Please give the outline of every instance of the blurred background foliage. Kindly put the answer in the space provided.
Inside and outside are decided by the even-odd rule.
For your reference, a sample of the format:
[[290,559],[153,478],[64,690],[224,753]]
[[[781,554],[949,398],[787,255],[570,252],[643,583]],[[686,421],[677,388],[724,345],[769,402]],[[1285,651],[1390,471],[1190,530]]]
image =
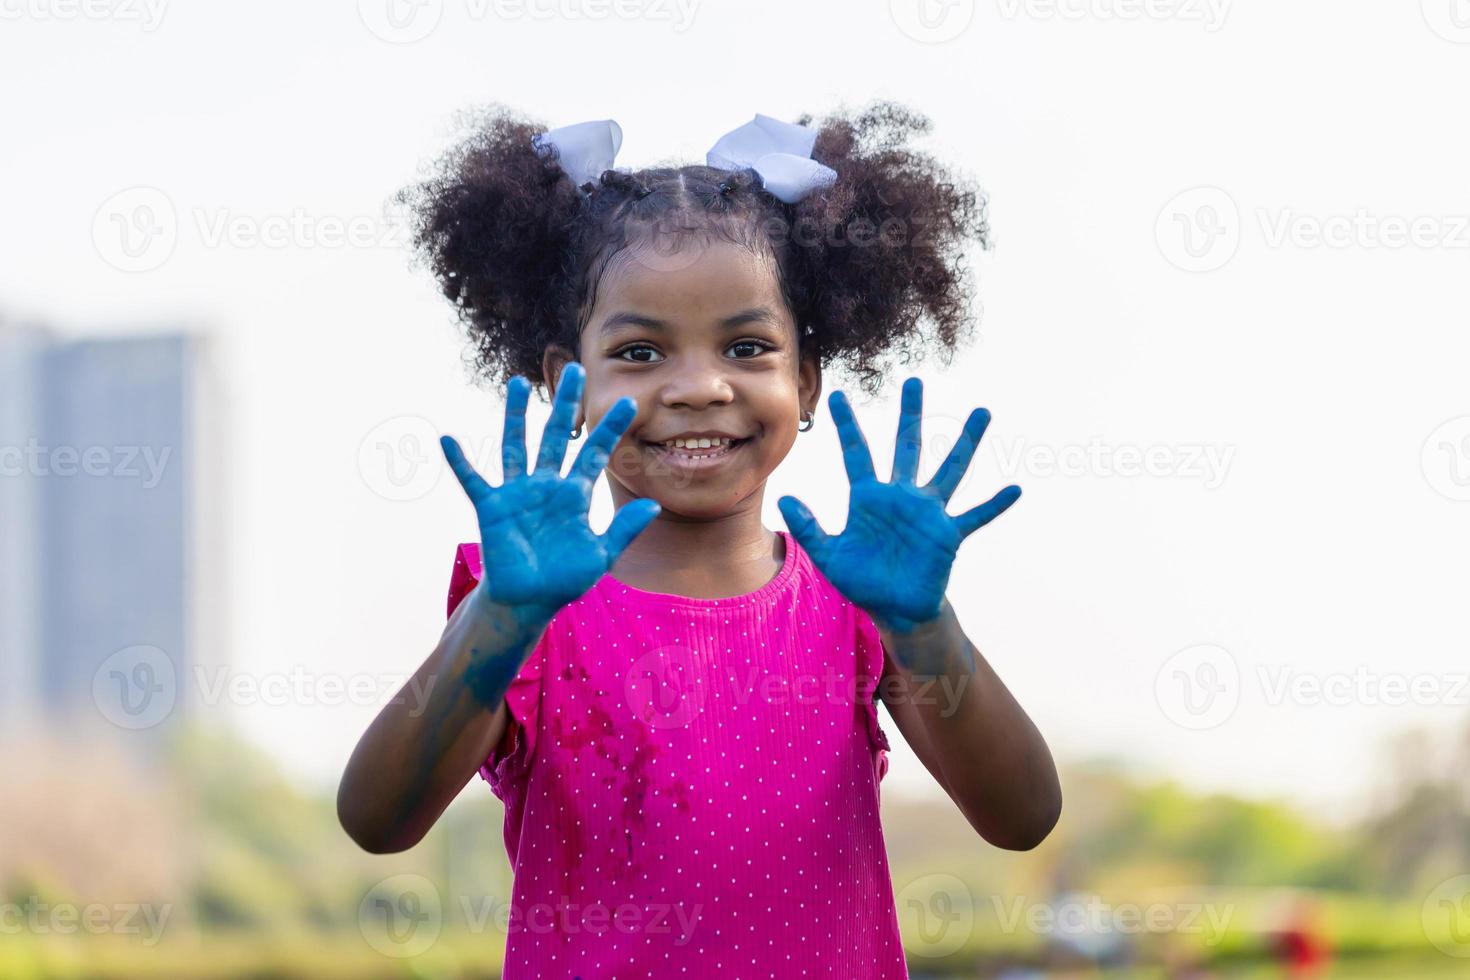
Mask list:
[[[0,944],[0,977],[179,976],[498,976],[506,934],[491,912],[509,899],[511,879],[502,844],[500,804],[477,779],[420,845],[400,855],[376,856],[361,852],[338,827],[333,798],[293,785],[264,754],[225,732],[182,731],[150,765],[117,745],[35,740],[7,747],[8,775],[0,794],[0,889],[11,915]],[[1470,944],[1448,919],[1440,936],[1431,894],[1470,866],[1470,813],[1463,782],[1416,769],[1420,736],[1407,736],[1394,750],[1400,762],[1371,813],[1335,824],[1310,818],[1280,802],[1193,793],[1172,783],[1146,781],[1115,762],[1099,761],[1066,770],[1066,812],[1054,835],[1033,852],[992,849],[948,803],[886,795],[882,820],[914,976],[1467,976]],[[438,892],[437,932],[424,948],[375,945],[371,899],[407,879]],[[46,926],[49,908],[94,904],[168,910],[161,927],[68,932]],[[1044,917],[1064,906],[1162,910],[1164,920],[1148,928],[1101,928]],[[937,941],[919,920],[927,909],[948,914],[952,927]],[[39,908],[41,927],[14,925]]]

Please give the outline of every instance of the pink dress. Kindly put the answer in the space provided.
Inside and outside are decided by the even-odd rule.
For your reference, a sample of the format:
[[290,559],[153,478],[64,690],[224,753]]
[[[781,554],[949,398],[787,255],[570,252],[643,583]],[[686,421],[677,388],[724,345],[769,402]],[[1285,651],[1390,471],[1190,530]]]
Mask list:
[[[879,815],[879,783],[888,768],[888,743],[871,700],[883,668],[883,646],[872,620],[837,591],[784,529],[786,553],[779,575],[755,592],[731,598],[701,599],[638,590],[608,575],[557,613],[506,694],[512,722],[480,772],[505,805],[504,839],[514,874],[504,978],[773,977],[902,978],[907,976]],[[448,600],[451,613],[481,575],[479,545],[460,545]]]

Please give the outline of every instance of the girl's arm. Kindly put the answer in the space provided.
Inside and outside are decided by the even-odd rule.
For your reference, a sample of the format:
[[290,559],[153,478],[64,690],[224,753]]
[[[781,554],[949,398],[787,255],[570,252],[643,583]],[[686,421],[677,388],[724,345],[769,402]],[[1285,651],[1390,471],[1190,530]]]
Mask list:
[[[441,439],[446,459],[473,505],[479,522],[484,576],[451,616],[439,643],[394,703],[385,707],[361,739],[345,771],[338,795],[339,821],[355,842],[374,853],[402,851],[418,842],[487,757],[506,727],[505,693],[558,610],[586,592],[615,563],[629,542],[659,513],[658,503],[644,498],[623,504],[603,535],[594,534],[587,521],[591,491],[612,450],[637,412],[631,397],[619,398],[593,429],[566,476],[561,475],[573,415],[581,399],[584,371],[578,362],[566,364],[533,470],[526,472],[525,413],[531,388],[527,379],[516,375],[509,384],[502,455],[504,484],[493,488],[476,472],[452,437]],[[426,693],[421,703],[411,703],[407,691]]]
[[979,834],[996,847],[1027,851],[1042,842],[1059,820],[1062,803],[1057,770],[1041,734],[988,663],[970,643],[946,597],[939,616],[906,632],[896,632],[877,624],[887,653],[879,692],[902,735]]
[[792,495],[777,501],[790,530],[830,582],[854,604],[869,613],[887,648],[882,697],[906,739],[980,834],[996,846],[1025,851],[1042,842],[1060,818],[1061,796],[1055,765],[1037,729],[965,635],[945,594],[956,552],[964,539],[1008,509],[1020,496],[1020,487],[1009,485],[986,502],[952,517],[946,510],[991,419],[987,409],[973,409],[955,443],[928,484],[916,483],[921,449],[922,380],[913,376],[904,381],[891,480],[878,481],[871,454],[843,391],[832,392],[829,401],[851,487],[846,528],[836,536],[824,532],[809,509]]
[[337,801],[338,819],[351,838],[367,851],[380,854],[405,850],[419,842],[463,787],[475,775],[505,731],[508,716],[504,696],[513,678],[542,636],[548,620],[490,601],[479,586],[454,609],[437,646],[391,703],[384,707],[359,741],[342,778]]

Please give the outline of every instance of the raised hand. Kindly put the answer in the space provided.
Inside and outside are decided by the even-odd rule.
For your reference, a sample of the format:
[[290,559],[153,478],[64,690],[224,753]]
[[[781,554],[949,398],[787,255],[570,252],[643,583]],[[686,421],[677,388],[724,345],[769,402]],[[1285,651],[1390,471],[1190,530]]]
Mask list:
[[843,391],[834,391],[828,401],[839,435],[851,490],[847,525],[839,536],[825,533],[806,506],[793,496],[784,496],[777,502],[790,531],[830,582],[852,602],[867,611],[877,624],[895,632],[906,632],[939,616],[953,560],[963,539],[1001,514],[1021,495],[1019,486],[1009,485],[985,503],[952,518],[945,507],[958,486],[991,419],[988,411],[979,407],[971,413],[955,446],[927,486],[915,485],[921,442],[922,381],[911,376],[902,387],[901,414],[891,482],[877,481],[870,452]]
[[583,390],[584,368],[573,361],[564,368],[533,471],[526,473],[525,415],[531,387],[527,379],[519,374],[510,380],[502,450],[504,482],[492,488],[468,463],[458,443],[447,435],[440,439],[447,461],[474,506],[480,529],[484,579],[476,592],[493,602],[516,610],[525,617],[549,620],[561,607],[583,595],[615,563],[625,548],[655,517],[661,508],[653,499],[641,498],[620,507],[604,535],[595,534],[587,521],[592,489],[612,450],[636,414],[636,401],[630,397],[619,398],[591,432],[566,477],[561,475],[571,424]]

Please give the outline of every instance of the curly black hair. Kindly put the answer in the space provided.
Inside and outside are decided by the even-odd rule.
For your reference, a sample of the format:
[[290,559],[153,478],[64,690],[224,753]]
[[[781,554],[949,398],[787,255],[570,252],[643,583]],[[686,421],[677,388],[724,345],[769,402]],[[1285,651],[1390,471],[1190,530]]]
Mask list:
[[[820,120],[812,158],[836,170],[836,182],[788,205],[765,190],[755,170],[729,171],[701,165],[608,171],[578,187],[562,168],[554,149],[537,149],[532,138],[548,128],[498,104],[465,114],[471,132],[428,169],[426,178],[398,192],[395,201],[409,209],[415,255],[426,261],[472,337],[478,370],[501,384],[517,373],[544,387],[542,354],[553,344],[575,352],[603,272],[627,246],[715,231],[731,241],[766,250],[775,257],[783,295],[795,319],[802,354],[845,366],[867,394],[880,390],[890,350],[906,363],[936,352],[946,365],[972,325],[970,273],[961,260],[968,241],[989,247],[985,194],[908,144],[931,128],[928,118],[892,102],[877,102],[855,114],[839,112]],[[804,114],[796,123],[811,127],[813,117]]]

